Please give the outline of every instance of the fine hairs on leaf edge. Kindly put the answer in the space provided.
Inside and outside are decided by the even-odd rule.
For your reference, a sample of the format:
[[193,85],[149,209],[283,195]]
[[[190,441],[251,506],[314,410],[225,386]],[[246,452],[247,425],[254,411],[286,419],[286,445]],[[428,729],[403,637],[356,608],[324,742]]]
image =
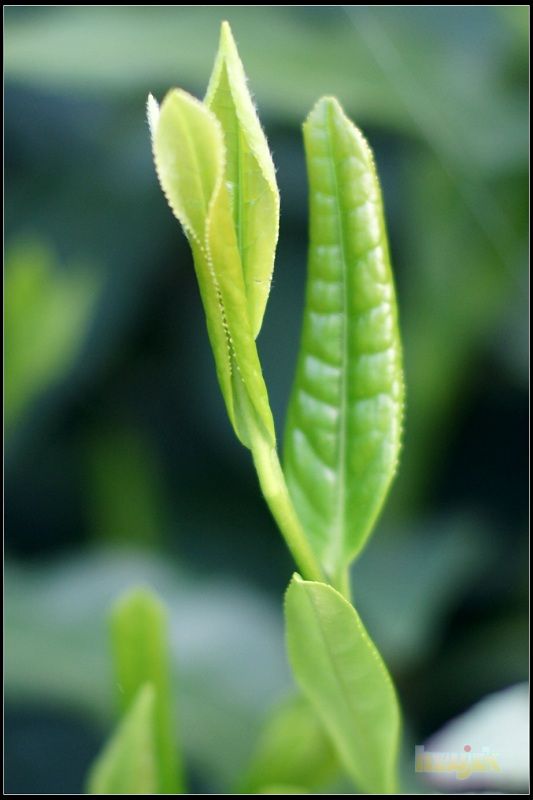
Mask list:
[[[372,168],[372,179],[377,188],[380,225],[388,263],[392,264],[389,239],[385,219],[384,199],[378,175],[377,165],[374,152],[362,130],[346,113],[342,104],[336,96],[327,94],[320,97],[314,104],[302,124],[302,130],[311,122],[311,118],[321,104],[328,103],[341,115],[343,119],[353,131],[359,141]],[[394,309],[395,325],[399,346],[398,351],[400,362],[400,371],[401,377],[399,402],[401,409],[401,414],[399,420],[398,449],[396,461],[391,479],[395,477],[399,464],[400,455],[404,445],[404,431],[406,411],[406,389],[401,332],[400,328],[399,309],[398,303],[394,302]],[[396,294],[396,284],[392,268],[390,268],[390,276]],[[390,488],[389,484],[383,503],[387,498]],[[370,538],[373,528],[367,538]],[[360,550],[355,557],[360,556]]]
[[[292,575],[283,597],[283,611],[285,622],[285,641],[291,670],[296,681],[322,721],[325,728],[335,742],[335,737],[329,728],[329,720],[323,718],[319,707],[315,706],[314,691],[308,692],[305,683],[301,684],[293,667],[293,648],[287,622],[289,618],[288,606],[289,596],[292,587],[319,587],[336,598],[355,623],[356,631],[376,665],[390,694],[395,715],[394,743],[391,752],[391,759],[390,766],[392,770],[388,778],[393,782],[386,793],[395,794],[397,790],[396,785],[397,766],[402,730],[402,721],[401,708],[397,690],[381,654],[366,630],[353,603],[334,587],[330,584],[319,581],[303,579],[299,573],[295,571]],[[322,630],[319,608],[307,591],[304,592],[314,610],[317,623]],[[333,658],[326,640],[324,639],[325,649],[329,658]],[[356,784],[362,779],[359,774]],[[336,667],[332,672],[337,673]],[[308,653],[310,658],[314,654]]]
[[[271,243],[272,253],[268,261],[269,269],[267,278],[254,278],[254,284],[266,287],[266,293],[261,301],[259,315],[253,297],[247,293],[250,320],[254,340],[258,337],[261,330],[270,292],[272,286],[276,252],[279,236],[280,198],[276,177],[276,171],[268,141],[260,120],[258,112],[230,25],[227,21],[222,21],[218,49],[203,103],[212,111],[214,108],[216,97],[225,71],[227,86],[236,119],[238,123],[239,136],[243,136],[250,154],[267,186],[268,193],[272,202],[273,236]],[[246,286],[246,261],[241,251],[241,259]]]
[[[225,314],[224,302],[210,255],[210,232],[213,225],[213,210],[224,182],[227,153],[223,126],[208,106],[210,95],[214,92],[225,64],[229,74],[231,58],[235,59],[234,69],[238,70],[240,79],[248,83],[228,23],[224,22],[221,31],[221,49],[219,50],[204,102],[179,89],[169,90],[161,107],[174,92],[188,103],[202,109],[202,114],[215,124],[216,136],[221,149],[217,155],[215,177],[205,211],[205,216],[195,231],[187,218],[187,214],[172,202],[164,188],[155,154],[155,143],[160,113],[160,108],[153,96],[149,95],[147,102],[147,114],[159,183],[174,215],[182,225],[186,234],[199,248],[204,256],[212,279],[227,340],[229,369],[231,374],[233,360],[238,371],[238,363],[234,353],[234,348]],[[314,585],[341,598],[351,611],[361,641],[378,664],[398,703],[394,685],[379,652],[366,631],[356,610],[346,597],[331,584],[317,580],[305,580],[295,571],[284,595],[284,606],[286,611],[288,594],[292,586],[302,586],[305,594],[312,601],[309,591]],[[331,95],[319,99],[307,116],[304,127],[318,106],[326,102],[334,105],[354,131],[362,146],[371,166],[372,179],[377,185],[380,202],[379,207],[380,224],[387,250],[388,263],[391,268],[381,191],[373,153],[365,137],[344,112],[338,100]],[[241,119],[242,108],[235,96],[232,81],[228,80],[236,118],[246,130],[246,125]],[[251,96],[247,91],[245,105],[249,102],[254,111],[253,119],[263,133]],[[404,389],[403,370],[401,370],[401,419],[403,423],[404,399]],[[263,171],[266,183],[275,189],[274,194],[279,212],[279,197],[276,183],[271,183]],[[398,454],[391,477],[382,499],[384,505],[398,462]],[[250,151],[261,168],[258,154],[250,146]],[[395,302],[394,307],[396,325],[398,325],[398,310]],[[370,536],[376,524],[374,519],[366,538]],[[275,170],[267,145],[267,149],[274,176]],[[317,611],[317,623],[321,628],[321,618]],[[400,425],[400,444],[403,429]],[[279,218],[277,231],[279,234]],[[246,386],[241,375],[242,383]]]
[[267,142],[266,137],[243,64],[239,54],[231,28],[228,21],[224,20],[221,24],[220,43],[215,62],[203,102],[209,109],[223,67],[233,74],[237,71],[236,79],[242,81],[246,89],[246,93],[243,98],[244,104],[248,106],[247,110],[250,114],[250,120],[243,119],[241,103],[234,97],[233,81],[229,81],[229,87],[237,116],[243,130],[252,135],[251,149],[277,202],[277,209],[279,213],[279,192],[275,178],[276,170],[268,145],[266,149],[266,160],[261,152],[261,148],[257,149],[253,146],[256,136],[260,136]]
[[[349,565],[358,559],[375,530],[376,525],[388,498],[392,484],[397,473],[404,442],[405,412],[405,380],[397,294],[391,257],[389,240],[385,218],[384,202],[374,154],[365,136],[360,129],[346,113],[337,97],[333,95],[324,95],[315,102],[302,125],[304,133],[313,126],[316,118],[320,118],[321,113],[330,114],[344,125],[351,133],[361,148],[364,168],[368,170],[369,177],[375,193],[376,213],[380,239],[387,271],[387,279],[391,286],[393,299],[390,305],[392,316],[392,333],[398,370],[397,375],[397,395],[394,401],[398,412],[395,419],[394,448],[394,458],[389,465],[388,478],[380,493],[376,494],[379,504],[375,510],[373,518],[369,518],[367,530],[360,538],[358,543],[347,556],[343,569],[348,569]],[[294,392],[298,379],[298,370],[293,379],[285,428],[282,439],[284,472],[287,468],[287,424],[290,419],[290,410],[294,400]],[[302,325],[300,336],[300,349],[305,329]],[[299,350],[298,361],[302,355]],[[306,304],[303,309],[305,318]]]
[[[227,365],[229,376],[233,374],[233,362],[238,367],[234,352],[234,346],[227,321],[221,291],[216,274],[214,270],[208,244],[210,219],[214,203],[223,184],[226,161],[226,152],[223,131],[219,121],[214,113],[200,100],[184,90],[177,87],[168,91],[160,106],[153,95],[149,93],[147,100],[147,119],[151,136],[153,159],[160,187],[174,216],[182,226],[187,237],[192,239],[200,249],[205,260],[217,299],[220,316],[220,321],[225,333],[227,352]],[[216,130],[221,158],[216,177],[207,206],[203,236],[203,242],[197,235],[188,221],[186,214],[177,208],[166,191],[159,167],[156,151],[156,137],[158,124],[164,104],[174,96],[179,97],[202,111]],[[239,379],[244,382],[238,369]]]
[[184,229],[187,235],[191,237],[201,249],[203,254],[207,257],[205,242],[207,238],[207,226],[204,231],[203,242],[198,236],[187,219],[185,213],[181,213],[169,196],[164,186],[155,151],[155,147],[158,124],[165,105],[174,97],[178,97],[198,110],[208,118],[216,133],[221,156],[220,164],[217,170],[217,174],[206,209],[206,227],[210,216],[215,199],[223,183],[226,164],[226,150],[222,128],[215,114],[200,100],[185,90],[178,87],[168,90],[160,106],[151,93],[147,97],[147,115],[148,123],[152,137],[153,155],[158,181],[172,213]]
[[284,592],[283,605],[284,612],[286,612],[287,606],[287,595],[292,585],[307,586],[317,586],[324,587],[329,590],[341,600],[347,608],[351,611],[359,633],[381,669],[386,680],[393,692],[398,703],[398,698],[397,691],[378,649],[365,628],[353,603],[349,600],[330,583],[304,579],[296,570],[292,575],[288,585]]

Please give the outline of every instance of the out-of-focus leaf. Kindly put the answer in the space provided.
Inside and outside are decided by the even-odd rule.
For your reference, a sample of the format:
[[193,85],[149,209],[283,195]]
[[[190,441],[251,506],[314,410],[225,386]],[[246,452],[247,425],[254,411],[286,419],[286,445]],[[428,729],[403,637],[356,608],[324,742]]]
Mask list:
[[325,98],[318,102],[303,126],[310,186],[310,247],[308,280],[302,339],[285,432],[285,470],[289,490],[305,530],[328,575],[335,581],[351,559],[361,550],[372,529],[385,498],[397,464],[400,442],[403,393],[400,340],[397,325],[397,313],[379,185],[370,149],[361,134],[347,118],[335,99]]
[[270,785],[263,787],[257,792],[258,794],[273,795],[300,794],[310,794],[307,790],[300,787],[289,785]]
[[219,49],[204,103],[216,114],[223,130],[225,146],[225,181],[230,193],[231,205],[244,278],[250,321],[255,338],[259,333],[270,289],[279,224],[279,196],[272,158],[246,83],[246,77],[229,26],[226,22],[222,25]]
[[[406,382],[409,387],[409,423],[406,427],[405,452],[394,498],[395,507],[412,508],[439,478],[442,461],[434,457],[436,449],[442,451],[449,435],[453,435],[454,417],[449,414],[463,399],[480,349],[499,325],[502,313],[516,318],[515,299],[521,273],[527,264],[518,242],[508,249],[508,266],[503,265],[494,247],[479,224],[473,224],[465,212],[460,190],[442,165],[426,154],[420,154],[401,175],[409,202],[398,221],[404,228],[408,251],[411,257],[409,285],[403,295],[402,332],[405,349]],[[409,221],[413,215],[424,221],[424,237]],[[429,209],[427,196],[432,197]]]
[[229,192],[224,179],[225,149],[222,129],[214,113],[197,100],[181,90],[174,90],[168,93],[162,105],[153,138],[154,157],[160,182],[173,212],[182,225],[191,245],[220,385],[228,413],[237,435],[244,444],[248,444],[248,414],[256,414],[256,422],[273,444],[275,440],[273,421],[250,321],[246,291],[236,232],[234,227]]
[[[364,52],[354,45],[357,35],[340,12],[323,15],[331,36],[324,37],[324,28],[313,15],[280,8],[224,6],[223,17],[219,8],[206,6],[173,8],[157,6],[148,9],[130,8],[57,9],[53,15],[18,17],[7,15],[9,27],[6,40],[6,74],[21,81],[91,92],[96,87],[101,91],[119,92],[154,89],[164,90],[171,83],[200,91],[206,66],[210,63],[221,20],[227,18],[242,45],[244,61],[253,77],[258,95],[266,101],[270,110],[294,120],[301,119],[318,95],[335,90],[347,98],[359,96],[362,109],[372,108],[388,119],[397,117],[398,106],[376,68],[368,64]],[[93,53],[98,44],[101,58],[95,61]],[[269,36],[269,46],[265,46],[265,33]],[[321,59],[314,56],[320,47]]]
[[311,789],[323,786],[338,771],[338,762],[329,739],[315,713],[307,701],[298,695],[287,701],[273,712],[262,733],[255,753],[242,781],[239,785],[239,794],[253,794],[261,791],[262,787],[269,785],[286,786],[306,786]]
[[530,18],[530,8],[526,5],[509,5],[499,5],[494,7],[497,12],[513,34],[513,43],[520,50],[525,62],[529,50]]
[[278,608],[259,593],[226,577],[195,580],[160,557],[121,549],[117,552],[99,551],[33,567],[10,563],[5,567],[5,698],[13,704],[45,703],[63,711],[80,714],[109,729],[114,702],[110,660],[107,651],[109,606],[116,597],[133,585],[155,585],[169,610],[172,681],[179,707],[179,718],[188,760],[202,770],[205,781],[216,790],[233,787],[247,765],[262,722],[273,704],[290,690],[290,677],[283,648],[283,632]]
[[[495,8],[477,7],[422,8],[353,6],[326,9],[224,6],[224,13],[242,46],[242,53],[258,96],[268,112],[295,122],[303,118],[318,95],[336,93],[348,110],[360,120],[440,139],[465,166],[494,169],[502,160],[527,157],[527,117],[519,95],[498,78],[498,71],[514,41]],[[6,8],[5,65],[6,77],[38,85],[88,92],[165,90],[170,82],[200,91],[221,20],[218,6],[180,7],[81,7],[42,9],[40,14],[16,15]],[[397,59],[391,65],[384,36],[392,39],[401,58],[400,77],[414,75],[417,80],[399,88]],[[515,153],[506,153],[500,141],[516,137]],[[427,130],[421,131],[417,112],[433,118]],[[416,109],[415,116],[404,106],[405,94]],[[424,107],[428,97],[440,100],[431,108]],[[372,37],[377,22],[381,36]],[[438,124],[445,112],[446,125]],[[100,58],[93,59],[97,47]],[[523,40],[523,29],[516,34]]]
[[127,591],[114,606],[111,618],[113,656],[121,709],[124,714],[128,712],[143,685],[150,684],[153,689],[153,731],[156,766],[156,777],[157,793],[170,794],[182,791],[182,768],[179,761],[170,676],[167,612],[158,597],[148,590],[141,588]]
[[41,393],[58,381],[71,366],[82,345],[96,298],[98,284],[96,275],[85,270],[76,269],[60,270],[51,251],[41,242],[20,242],[9,249],[6,256],[5,301],[5,423],[8,431],[19,422],[24,413]]
[[158,777],[154,723],[154,714],[155,696],[153,686],[146,684],[137,692],[126,715],[92,768],[88,781],[88,793],[107,795],[118,794],[127,795],[138,794],[153,795],[158,793]]
[[285,605],[288,651],[295,678],[304,695],[313,706],[333,741],[342,765],[363,793],[392,793],[395,789],[400,716],[395,691],[388,672],[354,608],[334,589],[326,584],[304,581],[295,573],[287,591]]

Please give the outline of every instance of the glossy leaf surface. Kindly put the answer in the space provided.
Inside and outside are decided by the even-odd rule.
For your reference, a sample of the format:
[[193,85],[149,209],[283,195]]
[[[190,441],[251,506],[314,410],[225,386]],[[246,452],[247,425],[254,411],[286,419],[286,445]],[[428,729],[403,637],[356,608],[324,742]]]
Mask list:
[[[181,223],[191,246],[219,381],[229,415],[237,434],[243,443],[248,444],[247,426],[249,409],[254,416],[254,422],[263,429],[271,442],[275,439],[272,417],[249,316],[245,283],[232,212],[230,194],[225,179],[226,150],[222,128],[214,113],[197,100],[181,90],[172,90],[165,98],[158,116],[151,110],[154,158],[159,179],[172,211]],[[243,413],[242,403],[247,404],[247,412]]]
[[326,584],[304,581],[295,573],[287,591],[285,605],[288,653],[295,678],[304,695],[315,709],[336,747],[339,758],[360,791],[367,793],[388,793],[394,791],[396,758],[399,732],[399,711],[395,691],[388,672],[354,608],[335,590]]
[[128,712],[92,768],[89,776],[87,790],[89,794],[119,794],[124,795],[139,794],[152,795],[158,793],[157,761],[154,734],[154,715],[155,695],[153,687],[149,683],[139,690]]
[[345,115],[335,98],[321,98],[303,125],[310,191],[310,239],[308,276],[302,338],[285,433],[285,471],[291,495],[303,525],[328,575],[334,578],[361,549],[376,520],[396,468],[400,443],[403,389],[395,294],[390,266],[380,191],[372,155],[365,139]]
[[153,731],[158,793],[174,793],[180,790],[182,781],[181,767],[178,761],[178,748],[175,729],[174,704],[171,687],[167,619],[167,612],[158,598],[147,589],[135,589],[125,594],[114,607],[111,621],[113,654],[121,708],[126,714],[134,703],[142,686],[149,684],[152,688],[153,698],[150,702],[153,707]]
[[270,289],[279,224],[279,195],[271,155],[246,83],[246,77],[228,22],[222,24],[219,49],[204,103],[213,111],[222,126],[226,150],[225,181],[229,191],[234,223],[243,271],[250,320],[254,337],[259,333]]

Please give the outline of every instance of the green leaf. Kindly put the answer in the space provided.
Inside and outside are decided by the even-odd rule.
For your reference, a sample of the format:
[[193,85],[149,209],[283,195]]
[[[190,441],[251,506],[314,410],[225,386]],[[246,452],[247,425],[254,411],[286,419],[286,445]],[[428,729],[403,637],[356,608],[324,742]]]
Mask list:
[[321,98],[303,126],[310,188],[310,242],[308,276],[302,338],[285,433],[285,472],[291,496],[303,525],[327,573],[334,580],[362,548],[375,523],[396,468],[400,444],[403,391],[400,342],[397,324],[397,313],[379,185],[370,148],[334,98]]
[[317,713],[335,745],[341,762],[360,790],[366,793],[390,793],[394,791],[400,717],[396,694],[388,672],[354,608],[334,589],[326,584],[304,581],[295,573],[286,594],[285,607],[289,659],[298,685]]
[[226,149],[225,181],[230,194],[232,211],[244,277],[250,320],[254,336],[259,333],[270,289],[279,227],[279,195],[272,158],[246,83],[246,76],[228,23],[224,22],[221,28],[220,45],[204,103],[216,114],[222,127]]
[[275,710],[264,729],[259,744],[244,778],[239,786],[239,794],[253,794],[261,791],[263,786],[306,786],[310,788],[320,787],[333,777],[338,767],[336,756],[329,739],[315,712],[308,702],[299,695],[287,701]]
[[154,743],[159,793],[175,793],[182,790],[182,768],[178,761],[178,747],[176,739],[173,698],[171,688],[168,637],[167,612],[158,598],[149,590],[141,588],[128,591],[115,605],[111,619],[113,653],[121,710],[127,713],[134,703],[141,687],[148,683],[153,687],[153,709]]
[[87,794],[120,794],[124,795],[139,794],[152,795],[158,793],[157,771],[154,734],[154,716],[155,696],[154,689],[150,684],[146,684],[139,690],[129,711],[122,721],[92,768],[88,780]]
[[10,247],[6,254],[5,287],[5,419],[8,432],[16,426],[35,402],[39,395],[61,380],[72,366],[81,351],[95,307],[99,286],[97,274],[86,267],[76,268],[72,265],[62,271],[53,250],[43,242],[22,240]]
[[275,442],[274,426],[249,316],[245,284],[228,189],[225,182],[226,151],[222,129],[214,113],[193,97],[180,90],[172,90],[167,95],[157,116],[152,105],[149,115],[152,130],[154,157],[159,180],[172,210],[182,225],[191,245],[219,381],[230,419],[240,440],[248,446],[249,413],[271,442]]

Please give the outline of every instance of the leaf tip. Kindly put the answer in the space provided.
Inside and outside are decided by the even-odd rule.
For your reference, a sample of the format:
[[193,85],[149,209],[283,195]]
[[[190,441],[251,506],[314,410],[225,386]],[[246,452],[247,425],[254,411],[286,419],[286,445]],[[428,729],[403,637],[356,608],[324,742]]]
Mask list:
[[235,43],[233,35],[229,21],[225,20],[221,22],[220,35],[220,44],[222,48],[227,49],[231,48],[235,48]]
[[338,98],[332,95],[325,95],[318,100],[305,121],[304,126],[309,122],[328,119],[340,127],[350,130],[360,146],[362,152],[375,169],[374,157],[372,150],[365,136],[360,129],[346,113]]
[[316,102],[309,113],[304,123],[304,127],[316,121],[322,120],[329,115],[335,116],[341,118],[347,118],[338,99],[332,95],[325,95],[320,98]]
[[158,595],[149,587],[141,584],[140,584],[127,590],[118,596],[111,609],[110,616],[112,623],[116,625],[120,625],[124,619],[130,617],[138,619],[141,614],[148,614],[152,620],[158,618],[162,620],[167,616],[166,607]]
[[[219,68],[225,63],[227,69],[236,71],[233,76],[234,81],[237,78],[246,83],[247,79],[234,36],[229,22],[226,20],[221,23],[219,43],[219,50],[217,60]],[[215,67],[215,74],[218,72]]]
[[154,139],[157,126],[159,120],[160,110],[159,104],[153,95],[149,92],[146,105],[147,119],[152,140]]
[[299,573],[295,571],[292,575],[284,594],[284,606],[288,602],[289,594],[293,595],[293,587],[304,582],[302,578]]

